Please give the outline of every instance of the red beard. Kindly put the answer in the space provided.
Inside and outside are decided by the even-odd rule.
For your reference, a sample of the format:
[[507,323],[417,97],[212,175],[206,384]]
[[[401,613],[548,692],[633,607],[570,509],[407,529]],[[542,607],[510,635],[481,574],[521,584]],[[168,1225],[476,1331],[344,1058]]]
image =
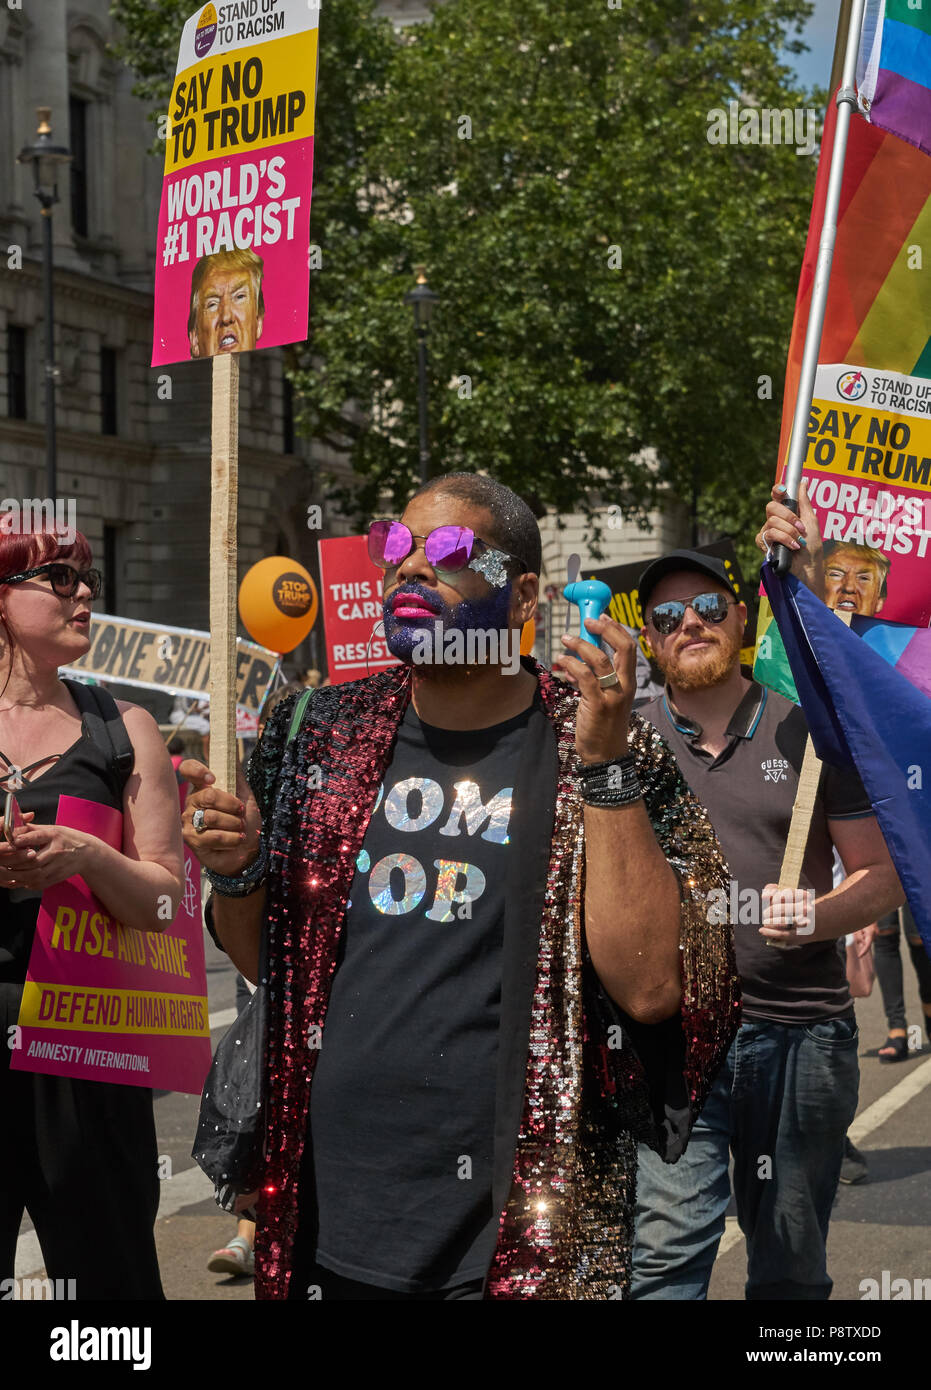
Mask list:
[[667,681],[682,690],[694,690],[712,688],[726,681],[739,660],[740,650],[740,639],[735,635],[722,632],[706,639],[711,644],[699,662],[692,658],[682,661],[683,651],[681,647],[668,654],[664,660],[655,658]]

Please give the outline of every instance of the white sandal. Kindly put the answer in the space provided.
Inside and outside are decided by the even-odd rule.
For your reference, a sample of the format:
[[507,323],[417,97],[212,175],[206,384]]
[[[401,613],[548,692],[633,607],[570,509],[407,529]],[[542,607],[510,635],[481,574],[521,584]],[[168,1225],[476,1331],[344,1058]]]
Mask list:
[[208,1261],[207,1268],[209,1272],[222,1273],[237,1276],[254,1276],[255,1269],[254,1254],[247,1239],[241,1236],[235,1236],[227,1246],[215,1252]]

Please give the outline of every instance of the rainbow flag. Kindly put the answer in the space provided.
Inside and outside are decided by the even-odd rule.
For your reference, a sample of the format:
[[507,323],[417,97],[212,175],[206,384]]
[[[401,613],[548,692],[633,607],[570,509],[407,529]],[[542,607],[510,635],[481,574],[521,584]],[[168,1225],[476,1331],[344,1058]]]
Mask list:
[[872,123],[931,154],[931,7],[925,8],[920,0],[867,0],[858,62],[857,81],[861,109]]
[[760,683],[776,691],[795,703],[799,702],[787,654],[768,597],[761,594],[759,600],[759,610],[757,624],[757,638],[753,666],[753,676]]
[[855,635],[791,574],[782,581],[764,564],[763,579],[783,632],[815,749],[819,758],[837,767],[855,769],[862,780],[913,913],[926,950],[931,956],[931,783],[925,775],[931,756],[931,702]]
[[[925,262],[931,259],[931,160],[917,149],[854,114],[850,124],[827,306],[818,362],[875,368],[912,377],[931,378],[931,265],[918,266],[914,248],[920,248]],[[787,364],[779,457],[785,461],[793,416],[823,220],[836,120],[836,105],[832,99],[826,115],[809,228],[798,289]]]
[[856,616],[852,619],[851,628],[867,645],[931,699],[931,630],[911,628],[901,624],[894,624],[875,619]]
[[[877,619],[854,615],[850,627],[873,651],[912,683],[920,691],[931,698],[931,630],[884,622]],[[768,598],[761,596],[757,643],[753,672],[755,679],[795,702],[799,701],[788,656]]]
[[[836,385],[835,399],[859,398],[858,411],[869,399],[859,378],[874,383],[878,372],[907,382],[913,398],[922,393],[931,401],[931,213],[931,161],[924,152],[854,113],[851,119],[826,315],[820,350],[816,399]],[[823,220],[836,120],[836,105],[832,100],[827,111],[787,364],[780,445],[781,474],[787,454]],[[888,640],[887,650],[902,656],[916,633],[929,624],[931,586],[922,576],[931,572],[931,548],[922,556],[916,546],[913,554],[894,558],[890,576],[902,575],[897,594],[908,588],[909,606],[894,609],[888,601],[883,616],[892,616],[901,632]],[[761,596],[754,675],[761,682],[796,700],[788,660],[767,598]],[[823,529],[832,503],[820,503],[826,489],[842,483],[843,463],[822,472],[810,455],[804,469]],[[929,427],[916,416],[908,420],[915,440]],[[904,673],[914,679],[915,664],[909,656]],[[928,516],[931,494],[918,498]],[[856,520],[854,502],[843,524]],[[931,453],[919,441],[916,458]],[[924,129],[931,134],[931,106]],[[928,651],[924,639],[914,650]],[[883,621],[876,628],[889,628],[894,625]]]

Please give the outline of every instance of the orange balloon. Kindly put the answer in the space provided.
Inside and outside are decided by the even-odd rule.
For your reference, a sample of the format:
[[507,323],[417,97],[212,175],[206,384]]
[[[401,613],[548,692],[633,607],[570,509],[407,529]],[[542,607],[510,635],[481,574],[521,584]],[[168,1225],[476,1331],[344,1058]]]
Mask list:
[[531,618],[523,626],[521,632],[521,637],[519,649],[521,655],[531,655],[535,639],[535,621]]
[[259,561],[248,570],[240,585],[238,603],[241,620],[253,640],[278,654],[293,651],[312,629],[318,613],[318,594],[311,576],[303,566],[289,557],[271,556]]

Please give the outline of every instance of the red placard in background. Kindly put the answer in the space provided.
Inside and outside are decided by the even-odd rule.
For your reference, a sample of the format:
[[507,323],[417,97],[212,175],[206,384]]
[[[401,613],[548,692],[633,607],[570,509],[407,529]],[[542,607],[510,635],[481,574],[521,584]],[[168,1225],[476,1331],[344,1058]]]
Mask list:
[[387,648],[383,634],[382,611],[383,574],[369,559],[365,535],[319,541],[321,592],[329,677],[333,685],[362,678],[399,663]]

